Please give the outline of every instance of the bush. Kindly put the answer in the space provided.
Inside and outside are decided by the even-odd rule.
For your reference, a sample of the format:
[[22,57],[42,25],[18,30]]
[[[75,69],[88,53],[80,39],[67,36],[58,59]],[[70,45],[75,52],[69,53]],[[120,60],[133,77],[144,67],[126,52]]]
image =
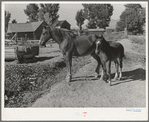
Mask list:
[[[57,58],[55,62],[50,62],[42,65],[37,63],[35,64],[29,65],[31,64],[20,64],[12,65],[14,64],[5,65],[5,96],[9,97],[8,98],[7,102],[5,100],[5,104],[9,101],[8,100],[13,104],[13,101],[16,101],[17,97],[19,99],[18,97],[26,92],[30,91],[33,92],[39,91],[43,91],[50,87],[53,84],[55,76],[61,71],[59,70],[66,66],[65,62],[61,58]],[[47,82],[46,81],[47,79],[51,79]]]

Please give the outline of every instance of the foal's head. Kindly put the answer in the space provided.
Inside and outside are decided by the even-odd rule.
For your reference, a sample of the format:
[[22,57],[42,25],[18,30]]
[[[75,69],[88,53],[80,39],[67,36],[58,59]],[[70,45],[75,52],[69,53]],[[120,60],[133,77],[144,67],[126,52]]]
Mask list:
[[40,41],[40,45],[43,46],[47,46],[45,45],[48,40],[52,38],[50,31],[51,31],[50,27],[48,26],[44,26],[41,34]]
[[103,35],[98,36],[96,35],[95,34],[97,41],[96,42],[96,46],[95,53],[98,55],[100,51],[102,44],[102,43],[104,40],[104,39]]

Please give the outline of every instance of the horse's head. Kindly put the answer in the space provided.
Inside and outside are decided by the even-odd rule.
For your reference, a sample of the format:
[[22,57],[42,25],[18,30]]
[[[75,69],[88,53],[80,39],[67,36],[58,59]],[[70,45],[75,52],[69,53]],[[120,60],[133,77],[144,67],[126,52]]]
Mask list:
[[45,45],[48,40],[52,38],[50,30],[51,30],[49,26],[43,26],[43,28],[40,39],[40,45],[43,46],[47,46]]
[[99,54],[101,45],[104,38],[103,35],[97,36],[99,35],[95,35],[97,40],[96,41],[96,46],[95,53],[98,55]]

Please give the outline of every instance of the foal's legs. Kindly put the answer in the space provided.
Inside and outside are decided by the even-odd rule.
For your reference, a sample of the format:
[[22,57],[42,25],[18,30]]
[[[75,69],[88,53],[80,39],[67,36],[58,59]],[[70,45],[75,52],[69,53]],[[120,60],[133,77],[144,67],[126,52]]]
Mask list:
[[107,78],[106,76],[107,76],[106,64],[107,63],[103,61],[102,64],[102,74],[100,78],[100,80],[105,80],[106,82]]
[[71,73],[72,59],[72,53],[68,52],[66,52],[65,59],[66,59],[66,63],[68,70],[67,76],[66,77],[66,81],[69,83],[71,80],[72,75],[71,77]]
[[108,81],[110,84],[111,86],[111,61],[107,61],[107,71],[108,77],[109,75]]
[[123,68],[122,60],[123,62],[122,58],[119,59],[120,65],[120,71],[119,80],[121,80],[122,76],[122,66]]
[[[101,61],[98,55],[94,54],[96,53],[94,51],[91,55],[98,63],[98,64],[95,71],[97,74],[98,75],[94,77],[98,78],[99,77],[99,73],[100,69]],[[102,78],[102,75],[101,76]]]
[[116,71],[115,75],[114,80],[117,80],[119,71],[119,64],[117,60],[115,62],[114,60]]

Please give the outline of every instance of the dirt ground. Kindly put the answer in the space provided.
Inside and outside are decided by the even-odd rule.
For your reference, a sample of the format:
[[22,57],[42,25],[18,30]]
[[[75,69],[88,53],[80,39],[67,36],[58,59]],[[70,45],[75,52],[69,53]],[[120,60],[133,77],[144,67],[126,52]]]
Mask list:
[[[70,84],[69,86],[65,81],[65,80],[56,84],[54,84],[49,92],[43,95],[38,99],[35,102],[32,106],[33,107],[145,107],[146,105],[146,75],[145,77],[146,71],[146,63],[145,48],[145,44],[143,45],[139,45],[135,43],[133,43],[129,40],[128,39],[124,39],[119,42],[123,44],[125,51],[125,58],[123,62],[123,76],[121,81],[112,81],[112,86],[109,85],[109,84],[99,80],[94,77],[95,73],[94,71],[97,65],[97,62],[93,59],[91,57],[91,63],[90,63],[86,65],[82,68],[74,75]],[[114,63],[112,63],[112,77],[114,77],[115,70]]]

